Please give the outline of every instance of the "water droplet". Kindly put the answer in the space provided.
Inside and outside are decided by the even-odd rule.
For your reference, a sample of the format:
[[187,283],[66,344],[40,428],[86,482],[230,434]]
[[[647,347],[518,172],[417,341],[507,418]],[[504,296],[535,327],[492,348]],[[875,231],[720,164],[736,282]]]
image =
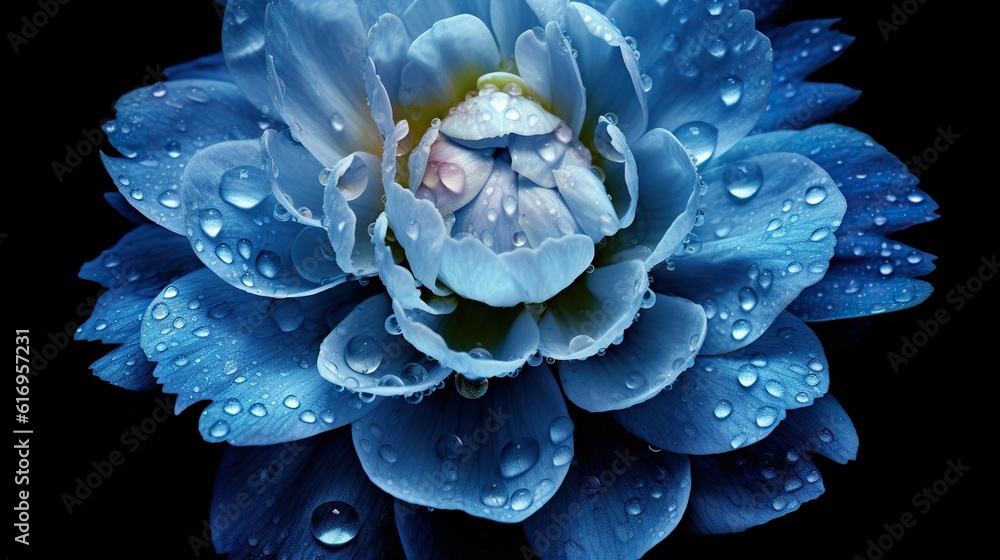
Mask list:
[[289,395],[284,399],[283,404],[287,407],[291,409],[295,409],[300,406],[300,402],[298,398],[294,395]]
[[261,403],[255,403],[250,406],[249,410],[250,414],[258,417],[262,417],[267,414],[267,410],[265,406]]
[[209,432],[212,437],[219,438],[225,437],[229,433],[230,427],[228,423],[223,420],[216,421],[210,428]]
[[165,304],[161,302],[154,305],[151,310],[151,314],[154,319],[158,320],[162,320],[166,318],[169,314],[169,307]]
[[451,434],[446,434],[439,438],[436,446],[438,457],[443,461],[452,461],[458,458],[460,453],[464,446],[463,442],[457,435]]
[[750,364],[745,364],[739,368],[737,377],[740,384],[744,387],[750,387],[757,381],[759,373],[758,372],[758,368]]
[[549,428],[550,441],[554,444],[559,444],[565,441],[573,434],[574,428],[573,422],[567,417],[563,416],[559,416],[552,421]]
[[415,385],[424,382],[428,376],[428,373],[422,365],[415,363],[408,363],[401,368],[399,377],[405,385]]
[[727,418],[731,413],[733,409],[733,404],[729,401],[724,399],[719,401],[714,408],[713,412],[716,418],[721,419]]
[[159,195],[157,199],[160,204],[166,208],[171,209],[179,208],[181,204],[181,199],[176,190],[166,190]]
[[233,306],[225,302],[221,302],[214,305],[208,310],[207,315],[213,319],[222,319],[233,313]]
[[334,112],[329,116],[330,123],[335,132],[342,132],[346,126],[346,122],[344,118],[340,113]]
[[248,259],[251,257],[253,250],[253,244],[249,239],[243,238],[237,241],[237,251],[244,259]]
[[391,445],[387,444],[382,444],[379,448],[378,452],[380,457],[385,461],[390,464],[394,464],[398,458],[397,454],[395,450]]
[[259,253],[256,259],[255,264],[257,271],[263,276],[270,279],[277,277],[280,271],[281,259],[277,253],[268,250],[264,250]]
[[819,439],[826,443],[831,443],[834,439],[834,434],[829,428],[825,428],[825,427],[820,430],[819,435]]
[[358,373],[369,374],[375,371],[383,361],[383,353],[381,348],[376,340],[370,336],[366,335],[358,335],[351,338],[348,342],[345,349],[345,359],[349,367]]
[[831,232],[829,228],[823,227],[816,229],[810,236],[810,240],[815,241],[819,241],[829,236]]
[[770,427],[776,421],[778,414],[777,410],[774,407],[766,406],[757,410],[755,419],[758,426],[763,428]]
[[492,507],[502,507],[508,502],[508,490],[504,483],[498,480],[494,480],[483,485],[481,489],[481,500],[483,504]]
[[463,397],[470,399],[477,399],[483,396],[487,391],[489,382],[488,379],[472,380],[457,372],[454,382],[456,389]]
[[754,309],[758,301],[758,297],[755,291],[751,288],[747,287],[742,287],[738,292],[738,299],[742,310],[748,312]]
[[517,490],[511,495],[510,502],[511,508],[515,511],[523,511],[530,507],[534,501],[533,494],[530,490],[523,488]]
[[512,242],[515,247],[523,247],[527,242],[527,236],[524,231],[518,230],[512,234]]
[[574,452],[572,448],[566,445],[559,445],[553,452],[552,461],[554,466],[562,466],[569,463],[573,459]]
[[684,124],[674,131],[674,136],[691,151],[691,153],[695,160],[696,164],[700,165],[712,157],[717,146],[718,138],[718,129],[710,124],[699,121]]
[[594,496],[598,494],[603,490],[600,482],[595,476],[587,476],[582,479],[580,489],[580,494],[586,497]]
[[649,92],[652,88],[653,85],[652,78],[647,74],[644,73],[640,75],[640,86],[644,92]]
[[223,226],[222,212],[214,208],[205,210],[200,213],[199,224],[203,232],[210,238],[215,238],[220,232]]
[[642,498],[632,497],[625,502],[625,510],[629,515],[636,516],[642,514],[645,510],[646,507],[645,502]]
[[742,200],[749,199],[758,192],[763,183],[763,173],[759,165],[753,162],[743,162],[728,166],[723,173],[723,178],[727,191],[735,197]]
[[179,157],[181,154],[181,148],[179,143],[175,140],[169,140],[165,146],[165,150],[170,157],[175,158]]
[[220,197],[232,206],[243,209],[253,209],[272,193],[270,181],[263,169],[247,166],[231,169],[225,172],[221,178],[219,190]]
[[818,204],[827,198],[827,190],[821,186],[814,186],[807,189],[805,196],[806,202],[811,205]]
[[734,322],[732,326],[731,334],[734,339],[738,341],[745,339],[751,333],[752,327],[750,323],[746,320],[741,319]]
[[354,539],[361,527],[361,520],[354,507],[342,501],[331,501],[320,505],[314,509],[311,518],[310,528],[314,537],[323,544],[330,546],[342,546]]
[[512,478],[520,475],[526,472],[536,464],[539,457],[540,451],[538,442],[534,439],[529,437],[515,439],[507,443],[500,452],[500,470],[502,475],[506,478]]
[[316,414],[311,410],[303,410],[299,416],[299,420],[307,424],[311,424],[316,422]]
[[743,81],[737,77],[733,76],[725,79],[720,88],[720,95],[723,102],[727,107],[735,105],[740,101],[743,91]]

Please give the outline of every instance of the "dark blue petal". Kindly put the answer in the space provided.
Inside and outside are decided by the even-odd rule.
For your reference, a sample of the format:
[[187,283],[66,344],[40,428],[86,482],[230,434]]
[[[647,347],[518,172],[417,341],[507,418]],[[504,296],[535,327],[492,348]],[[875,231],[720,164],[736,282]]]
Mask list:
[[647,76],[644,88],[648,87],[649,127],[669,129],[691,149],[699,163],[718,153],[722,153],[748,133],[764,111],[771,86],[771,54],[769,40],[754,28],[754,18],[749,12],[739,11],[736,0],[716,0],[712,2],[649,2],[638,0],[617,0],[608,10],[608,17],[615,21],[624,35],[632,36],[640,55],[638,62]]
[[341,389],[322,378],[317,367],[320,341],[366,292],[353,283],[312,297],[277,299],[258,297],[229,287],[208,270],[202,270],[174,281],[159,294],[146,311],[142,327],[142,344],[150,360],[158,362],[155,374],[166,391],[178,394],[175,407],[179,412],[200,399],[215,401],[202,413],[200,428],[207,441],[225,441],[238,445],[261,445],[303,438],[353,422],[374,406],[374,401]]
[[825,171],[805,157],[787,153],[769,153],[711,168],[703,174],[709,189],[700,200],[705,212],[705,224],[697,227],[679,255],[674,257],[675,269],[668,265],[654,272],[658,289],[704,305],[709,322],[707,338],[702,348],[702,354],[718,354],[744,347],[766,330],[776,316],[807,287],[821,280],[827,270],[835,242],[833,232],[841,223],[846,207],[844,198]]
[[831,30],[831,27],[839,21],[835,19],[799,21],[786,26],[777,28],[768,33],[774,52],[774,80],[776,84],[803,80],[815,71],[840,57],[844,50],[853,43],[853,37]]
[[771,92],[767,109],[753,129],[752,134],[757,134],[763,132],[806,128],[844,111],[849,106],[860,97],[862,92],[840,84],[817,83],[798,81],[774,85]]
[[442,509],[459,509],[472,515],[502,522],[519,522],[538,510],[562,482],[573,456],[572,426],[558,385],[546,366],[524,370],[517,379],[490,379],[487,392],[476,400],[468,399],[450,386],[439,389],[414,405],[400,399],[387,399],[376,409],[353,424],[354,442],[366,473],[380,488],[406,502]]
[[698,357],[691,368],[685,371],[671,387],[646,402],[612,413],[616,420],[632,433],[656,446],[679,453],[702,454],[721,453],[752,444],[766,437],[785,416],[785,410],[806,406],[825,393],[829,385],[828,365],[819,341],[807,326],[789,313],[782,313],[763,336],[744,348],[724,355]]
[[[759,525],[796,510],[802,503],[816,498],[824,492],[822,479],[809,454],[818,451],[841,462],[852,459],[857,443],[856,433],[843,411],[832,397],[826,396],[807,408],[789,412],[789,418],[764,441],[732,453],[690,457],[694,480],[686,521],[688,530],[701,534],[717,534],[738,532]],[[844,442],[835,445],[838,436],[843,436]]]
[[271,104],[267,80],[267,73],[265,59],[265,12],[269,0],[230,0],[226,4],[222,28],[222,47],[226,64],[235,82],[258,111],[277,116]]
[[238,559],[287,558],[314,558],[364,560],[391,558],[400,553],[400,544],[396,533],[391,499],[369,482],[357,460],[347,430],[341,430],[304,441],[262,447],[232,448],[226,450],[218,470],[210,517],[210,526],[216,551]]
[[521,527],[515,524],[502,524],[469,515],[461,511],[439,510],[411,504],[397,499],[395,503],[396,525],[407,559],[432,558],[438,559],[483,558],[516,558],[521,551],[518,546],[523,546],[524,536]]
[[224,141],[258,137],[262,127],[270,126],[271,122],[249,103],[237,86],[231,83],[206,80],[180,80],[161,83],[135,90],[122,97],[116,104],[117,118],[103,125],[111,143],[125,158],[116,158],[102,154],[102,160],[118,188],[130,203],[152,221],[177,233],[184,232],[184,208],[180,206],[179,187],[180,179],[188,161],[199,149]]
[[546,559],[575,559],[616,560],[624,558],[639,558],[673,531],[684,516],[692,486],[692,471],[687,456],[665,452],[651,453],[645,444],[614,428],[591,420],[586,430],[581,426],[578,433],[587,435],[578,439],[577,454],[563,484],[549,502],[523,524],[531,549],[522,551],[527,559],[529,552]]
[[224,82],[233,82],[233,77],[228,68],[222,51],[214,54],[208,55],[177,65],[165,68],[163,72],[168,80],[204,80]]
[[129,390],[138,391],[150,390],[157,387],[157,382],[153,372],[155,366],[146,359],[144,352],[136,339],[122,344],[95,362],[90,366],[97,376],[112,384]]
[[760,27],[770,19],[784,7],[786,0],[740,0],[739,5],[741,9],[746,9],[751,10],[754,14],[758,27]]
[[185,216],[187,236],[198,257],[230,285],[253,294],[278,297],[307,295],[328,289],[336,285],[336,280],[319,284],[300,272],[294,255],[302,249],[295,246],[301,232],[309,226],[296,222],[283,206],[277,203],[270,181],[261,164],[260,143],[257,139],[216,144],[201,151],[189,163],[182,179],[181,195],[185,205],[192,210]]

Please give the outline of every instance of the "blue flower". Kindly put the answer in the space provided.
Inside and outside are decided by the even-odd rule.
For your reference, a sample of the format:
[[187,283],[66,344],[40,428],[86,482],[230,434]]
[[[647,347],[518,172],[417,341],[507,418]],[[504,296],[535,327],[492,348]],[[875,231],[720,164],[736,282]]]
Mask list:
[[110,200],[140,225],[80,272],[108,288],[77,337],[119,345],[92,367],[101,378],[133,390],[161,387],[177,396],[177,411],[206,400],[199,427],[206,441],[231,443],[220,468],[211,516],[212,546],[235,557],[448,556],[467,544],[449,537],[452,509],[462,516],[524,527],[524,556],[638,558],[680,525],[705,535],[741,531],[788,513],[824,492],[814,453],[846,464],[859,445],[854,427],[829,390],[829,368],[822,346],[807,324],[908,308],[927,298],[933,257],[885,236],[934,217],[935,205],[898,160],[861,132],[823,121],[858,98],[856,90],[804,80],[851,43],[827,19],[776,27],[770,19],[781,2],[616,0],[573,4],[561,0],[395,1],[230,0],[225,9],[221,52],[168,70],[168,80],[124,95],[105,129],[120,155],[103,158],[122,195]]

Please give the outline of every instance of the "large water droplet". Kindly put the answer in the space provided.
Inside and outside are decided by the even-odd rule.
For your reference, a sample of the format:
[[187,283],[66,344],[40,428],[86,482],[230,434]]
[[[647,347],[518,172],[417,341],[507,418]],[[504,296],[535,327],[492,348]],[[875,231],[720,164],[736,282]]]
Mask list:
[[492,507],[502,507],[507,503],[509,495],[507,488],[503,482],[498,480],[494,480],[483,485],[481,489],[481,500],[483,504]]
[[732,326],[731,334],[734,339],[739,341],[745,339],[750,334],[752,327],[748,321],[741,319],[734,322]]
[[625,503],[625,511],[630,515],[634,516],[639,515],[645,511],[646,506],[645,501],[641,498],[633,497],[628,499]]
[[746,287],[742,287],[738,292],[738,298],[740,306],[743,310],[748,312],[754,309],[758,301],[758,297],[756,293],[752,288]]
[[223,226],[222,214],[219,210],[212,208],[214,209],[206,209],[200,213],[199,222],[202,231],[211,238],[216,237],[220,232]]
[[523,511],[530,507],[534,501],[533,494],[530,490],[523,488],[517,490],[511,495],[510,502],[511,508],[515,511]]
[[740,384],[744,387],[750,387],[757,381],[759,373],[757,367],[750,364],[745,364],[739,368],[737,377]]
[[720,419],[724,419],[730,415],[733,409],[733,404],[729,401],[724,399],[719,401],[714,408],[713,412],[716,418]]
[[225,437],[230,431],[230,427],[228,423],[223,420],[219,420],[213,424],[210,428],[209,432],[212,437],[219,438]]
[[697,164],[699,165],[709,159],[714,153],[717,146],[718,138],[718,129],[712,125],[699,121],[684,124],[674,131],[674,135],[685,147],[689,149]]
[[405,385],[415,385],[421,383],[427,379],[428,373],[424,367],[417,363],[406,363],[400,371],[399,377]]
[[724,80],[720,88],[720,95],[723,102],[726,106],[732,106],[738,103],[742,97],[743,89],[743,82],[740,78],[733,76]]
[[573,434],[574,428],[574,423],[567,417],[561,416],[555,418],[551,423],[549,429],[550,440],[551,440],[553,444],[559,444],[565,441]]
[[538,442],[534,439],[529,437],[515,439],[507,443],[500,452],[500,470],[502,475],[506,478],[512,478],[520,475],[526,472],[535,465],[539,457],[540,450]]
[[359,532],[361,525],[360,517],[354,507],[342,501],[331,501],[320,505],[314,509],[311,518],[310,528],[313,535],[319,542],[329,546],[341,546],[351,541]]
[[232,169],[225,172],[221,178],[219,190],[221,198],[233,206],[242,209],[252,209],[262,202],[273,191],[270,182],[264,170],[259,168],[246,166]]
[[757,410],[755,419],[758,426],[762,428],[770,427],[776,421],[778,414],[777,410],[774,407],[766,406]]
[[763,183],[763,173],[759,165],[753,162],[744,162],[730,165],[723,173],[723,178],[727,191],[735,197],[743,200],[748,199],[758,192]]
[[811,205],[814,205],[819,203],[826,199],[827,195],[827,190],[821,186],[815,186],[810,188],[806,191],[805,198],[806,202]]
[[347,343],[345,350],[345,359],[349,367],[358,373],[369,374],[376,370],[382,362],[383,358],[383,352],[377,341],[373,337],[366,335],[358,335],[351,338]]
[[277,253],[268,250],[264,250],[259,253],[256,259],[255,264],[257,271],[263,276],[270,279],[277,277],[280,271],[281,259]]

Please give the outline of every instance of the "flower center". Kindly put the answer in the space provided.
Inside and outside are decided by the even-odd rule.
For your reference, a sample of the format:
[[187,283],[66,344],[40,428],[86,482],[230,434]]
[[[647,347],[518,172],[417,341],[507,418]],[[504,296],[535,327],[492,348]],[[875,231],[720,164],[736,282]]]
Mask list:
[[455,238],[474,237],[497,253],[537,247],[546,239],[578,234],[590,236],[595,243],[619,230],[619,221],[603,183],[604,173],[592,164],[592,155],[561,119],[524,94],[525,87],[519,77],[497,73],[480,78],[481,89],[472,92],[442,120],[435,119],[410,157],[410,186],[416,197],[431,201],[443,215],[451,236]]

